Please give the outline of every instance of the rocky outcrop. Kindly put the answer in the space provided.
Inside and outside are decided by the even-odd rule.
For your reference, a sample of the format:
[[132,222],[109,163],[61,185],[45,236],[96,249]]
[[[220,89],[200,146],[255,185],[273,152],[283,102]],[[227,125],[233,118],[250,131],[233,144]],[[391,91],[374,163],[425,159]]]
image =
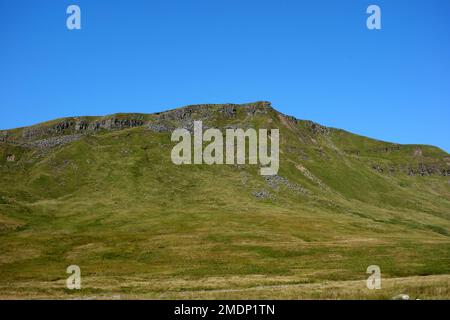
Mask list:
[[277,189],[282,185],[289,189],[303,194],[307,194],[307,192],[302,186],[295,183],[293,183],[287,179],[278,175],[275,175],[271,176],[265,176],[264,178],[269,187],[273,189]]
[[165,123],[159,122],[152,123],[154,122],[151,123],[147,125],[147,128],[151,130],[159,133],[168,132],[172,132],[174,128],[171,126]]
[[22,139],[25,140],[31,140],[42,137],[45,133],[47,131],[43,128],[39,128],[31,127],[29,128],[25,128],[22,133]]
[[30,142],[27,145],[31,147],[34,147],[42,149],[55,147],[60,145],[67,144],[80,139],[83,136],[80,134],[76,134],[74,135],[67,135],[59,137],[53,137],[46,139],[38,140]]
[[237,113],[237,109],[235,105],[224,105],[219,112],[224,116],[224,118],[230,119],[231,118],[235,118]]
[[[164,112],[155,114],[155,118],[149,121],[145,126],[149,129],[156,132],[170,132],[177,128],[182,128],[193,131],[193,121],[203,121],[203,128],[206,129],[209,127],[206,123],[209,121],[222,119],[227,120],[236,118],[239,109],[242,109],[247,115],[252,116],[260,114],[266,114],[271,108],[270,102],[258,102],[256,103],[238,105],[234,104],[214,105],[193,105],[178,109],[171,110]],[[245,125],[238,127],[244,129]]]
[[144,126],[156,132],[167,132],[177,128],[183,128],[192,129],[192,122],[195,120],[205,121],[215,119],[231,119],[236,118],[239,110],[243,110],[247,115],[267,114],[272,108],[270,102],[261,101],[253,103],[237,105],[238,104],[225,104],[219,105],[213,104],[197,105],[193,105],[150,115],[136,114],[123,114],[101,117],[95,117],[67,118],[51,124],[45,123],[25,128],[19,131],[11,138],[9,130],[0,131],[0,142],[4,142],[20,144],[38,140],[45,140],[55,136],[72,135],[76,134],[93,133],[105,130],[118,130]]
[[0,142],[3,142],[7,140],[8,136],[8,132],[6,131],[0,131]]
[[329,135],[331,132],[331,128],[327,127],[311,121],[307,121],[305,122],[308,129],[315,135]]
[[26,141],[31,141],[41,139],[46,139],[50,136],[57,136],[75,134],[80,134],[88,132],[95,132],[101,130],[117,130],[141,126],[144,126],[144,120],[141,118],[132,117],[128,118],[119,118],[111,117],[92,121],[77,119],[76,118],[72,119],[63,120],[51,126],[35,126],[24,129],[22,133],[22,139]]
[[440,167],[440,166],[432,164],[428,164],[420,163],[417,168],[412,168],[410,167],[408,171],[408,175],[413,176],[423,176],[442,175],[447,175],[448,170]]
[[258,102],[250,104],[245,104],[241,106],[245,108],[246,114],[250,116],[254,116],[260,114],[267,114],[272,108],[271,103],[266,101],[260,101],[262,102]]
[[97,131],[102,129],[107,130],[117,130],[136,127],[143,126],[145,122],[141,119],[131,118],[120,119],[114,118],[110,118],[108,119],[104,119],[100,121],[95,121],[88,124],[86,130],[86,123],[82,122],[78,123],[77,127],[79,128],[77,132],[81,132],[85,130],[90,131]]
[[272,108],[270,102],[255,102],[257,103],[243,104],[239,105],[235,104],[229,104],[217,105],[213,104],[197,105],[193,105],[156,114],[158,120],[178,121],[189,120],[198,120],[215,118],[218,114],[227,119],[236,117],[239,108],[240,109],[244,110],[248,115],[265,114]]
[[432,164],[420,163],[416,166],[412,165],[388,166],[383,166],[379,164],[372,164],[371,167],[373,170],[381,174],[386,174],[405,173],[411,176],[450,176],[450,168],[437,164]]
[[[175,129],[182,128],[193,131],[193,121],[207,121],[218,115],[216,113],[217,105],[206,105],[202,107],[198,105],[193,105],[182,108],[168,111],[161,113],[157,113],[155,119],[150,121],[147,125],[147,128],[156,132],[171,132]],[[225,106],[218,110],[225,112],[228,117],[233,115],[233,108],[225,108]]]

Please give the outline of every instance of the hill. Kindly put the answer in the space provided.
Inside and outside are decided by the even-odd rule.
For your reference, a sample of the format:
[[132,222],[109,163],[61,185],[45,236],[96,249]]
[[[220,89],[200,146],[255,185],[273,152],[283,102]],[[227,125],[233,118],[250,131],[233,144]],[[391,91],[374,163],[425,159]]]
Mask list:
[[[2,185],[0,192],[0,297],[39,298],[47,297],[70,298],[81,296],[139,298],[388,298],[398,293],[407,293],[423,298],[450,298],[450,155],[436,147],[420,145],[401,145],[371,139],[309,121],[299,120],[276,111],[267,101],[240,105],[196,105],[154,114],[119,114],[97,117],[74,117],[54,120],[29,127],[0,131],[0,170]],[[192,130],[193,120],[200,120],[209,128],[255,128],[280,129],[280,168],[276,176],[260,176],[256,165],[194,165],[176,166],[171,161],[171,132],[178,127]],[[384,288],[373,292],[365,287],[366,270],[369,265],[380,265]],[[81,266],[82,291],[65,290],[66,267],[73,264]]]

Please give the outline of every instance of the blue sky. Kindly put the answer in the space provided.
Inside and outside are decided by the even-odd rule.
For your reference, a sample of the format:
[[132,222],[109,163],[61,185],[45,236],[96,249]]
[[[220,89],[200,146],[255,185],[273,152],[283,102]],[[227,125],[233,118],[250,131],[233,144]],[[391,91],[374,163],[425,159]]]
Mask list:
[[[154,112],[190,104],[205,103],[240,103],[261,100],[271,100],[274,107],[285,113],[372,137],[395,142],[433,144],[450,152],[450,0],[402,0],[388,1],[338,0],[291,1],[273,0],[77,0],[0,0],[0,129],[17,127],[65,116],[109,114],[119,112]],[[366,8],[371,4],[380,5],[382,12],[382,30],[372,32],[366,28]],[[66,27],[66,8],[71,4],[80,5],[82,13],[82,30],[69,31]]]

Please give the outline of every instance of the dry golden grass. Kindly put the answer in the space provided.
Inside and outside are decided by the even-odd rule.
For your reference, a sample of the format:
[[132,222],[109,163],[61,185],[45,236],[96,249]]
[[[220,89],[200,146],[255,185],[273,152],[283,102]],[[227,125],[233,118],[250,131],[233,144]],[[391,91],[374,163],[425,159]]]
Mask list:
[[329,281],[318,283],[299,283],[303,280],[286,277],[276,277],[270,278],[262,276],[237,277],[213,277],[197,281],[178,279],[158,279],[135,277],[122,277],[121,279],[104,277],[89,277],[84,280],[81,290],[65,290],[65,281],[61,280],[46,282],[29,281],[0,286],[0,299],[97,299],[101,300],[116,299],[244,299],[284,299],[293,300],[316,299],[391,299],[400,294],[406,294],[412,299],[449,299],[450,293],[450,275],[433,276],[420,276],[382,279],[382,288],[378,290],[371,290],[367,289],[365,280],[349,281]]

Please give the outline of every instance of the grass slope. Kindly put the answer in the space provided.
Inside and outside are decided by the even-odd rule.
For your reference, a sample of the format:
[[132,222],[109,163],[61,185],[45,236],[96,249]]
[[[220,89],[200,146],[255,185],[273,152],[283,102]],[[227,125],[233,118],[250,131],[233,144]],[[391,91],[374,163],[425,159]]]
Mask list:
[[[259,175],[257,166],[200,165],[174,166],[170,159],[171,148],[170,132],[155,132],[146,125],[156,122],[176,127],[186,118],[172,117],[177,110],[160,115],[118,115],[105,118],[141,119],[145,125],[114,130],[103,129],[83,134],[80,139],[53,147],[34,147],[24,143],[26,127],[9,131],[9,138],[0,143],[0,298],[68,298],[84,296],[107,298],[118,294],[126,298],[387,298],[400,292],[423,298],[450,298],[448,289],[450,269],[450,180],[440,173],[450,168],[449,155],[438,148],[427,146],[405,146],[378,141],[284,116],[268,106],[257,103],[243,106],[234,106],[234,113],[228,117],[223,114],[221,105],[196,106],[187,120],[201,119],[209,126],[219,127],[234,126],[280,129],[280,163],[279,178],[265,178]],[[373,264],[381,266],[384,289],[373,292],[365,288],[366,268]],[[80,265],[82,272],[82,291],[65,290],[66,267],[72,264]],[[71,127],[56,134],[47,130],[68,119],[61,119],[32,127],[40,132],[34,140],[73,134]],[[257,198],[255,191],[271,195],[266,198]],[[102,117],[86,117],[87,121],[101,121]]]

